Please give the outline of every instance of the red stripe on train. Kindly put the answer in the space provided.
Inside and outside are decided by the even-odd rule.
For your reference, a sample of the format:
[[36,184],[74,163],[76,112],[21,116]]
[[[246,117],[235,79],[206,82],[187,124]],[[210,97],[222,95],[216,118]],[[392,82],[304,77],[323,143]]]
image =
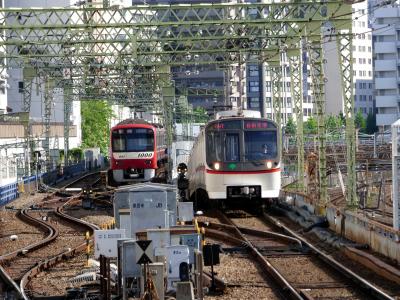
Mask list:
[[268,173],[272,173],[281,171],[281,169],[280,168],[276,168],[274,169],[265,170],[253,171],[223,171],[211,170],[207,169],[206,172],[210,174],[228,174],[232,175],[243,174],[257,174]]

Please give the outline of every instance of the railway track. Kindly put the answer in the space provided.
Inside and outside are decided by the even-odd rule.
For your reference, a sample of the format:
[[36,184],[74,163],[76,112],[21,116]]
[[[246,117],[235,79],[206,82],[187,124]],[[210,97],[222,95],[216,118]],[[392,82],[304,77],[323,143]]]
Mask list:
[[255,217],[250,215],[226,214],[218,213],[218,217],[223,224],[213,223],[203,224],[207,226],[206,235],[229,244],[233,244],[250,254],[250,256],[279,288],[281,292],[280,298],[285,299],[395,299],[376,287],[321,251],[270,216],[265,214],[261,217]]
[[[89,223],[79,219],[71,217],[63,212],[63,207],[67,204],[77,199],[81,196],[81,192],[70,194],[65,194],[56,192],[45,198],[40,204],[34,205],[35,209],[23,209],[17,213],[20,219],[29,224],[38,227],[46,233],[44,238],[35,242],[18,249],[13,249],[6,253],[0,256],[0,295],[6,299],[28,299],[31,292],[29,289],[29,283],[32,277],[62,261],[69,259],[85,249],[86,245],[83,234],[87,231],[93,232],[98,227]],[[81,187],[92,186],[99,183],[100,179],[99,174],[93,173],[84,176],[70,183],[65,187]]]

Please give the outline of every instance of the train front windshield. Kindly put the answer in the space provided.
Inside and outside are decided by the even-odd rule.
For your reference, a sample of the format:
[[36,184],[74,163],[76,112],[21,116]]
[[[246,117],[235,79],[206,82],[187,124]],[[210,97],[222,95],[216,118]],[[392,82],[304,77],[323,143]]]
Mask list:
[[277,135],[276,131],[244,131],[245,153],[245,161],[264,160],[276,158],[278,154],[277,149]]
[[119,129],[113,130],[112,135],[112,150],[115,152],[131,152],[154,151],[154,133],[152,129],[140,128],[128,128],[126,129]]
[[210,165],[215,162],[250,162],[274,159],[279,155],[278,151],[277,132],[276,127],[271,121],[246,121],[237,120],[233,121],[223,121],[211,124],[206,130],[206,154],[207,164]]

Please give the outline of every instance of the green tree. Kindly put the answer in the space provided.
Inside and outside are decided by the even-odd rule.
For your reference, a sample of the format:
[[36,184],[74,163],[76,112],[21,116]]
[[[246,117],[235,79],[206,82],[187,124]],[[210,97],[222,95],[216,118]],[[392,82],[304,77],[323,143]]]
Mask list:
[[376,125],[376,116],[374,114],[370,113],[369,113],[366,120],[366,132],[367,134],[371,134],[375,133],[378,129]]
[[346,124],[346,119],[343,113],[344,112],[340,112],[338,118],[339,116],[340,121],[341,119],[341,124],[344,125]]
[[99,147],[102,154],[106,155],[108,152],[110,129],[110,123],[113,116],[113,111],[111,105],[105,101],[96,100],[87,101],[81,102],[82,130],[82,147],[85,148]]
[[314,117],[310,116],[306,122],[304,124],[304,133],[309,134],[315,134],[317,133],[317,129],[318,125],[317,121]]
[[74,162],[78,162],[83,159],[83,150],[79,148],[73,148],[68,151],[68,155],[69,159],[73,161]]
[[358,111],[355,117],[355,120],[354,120],[356,128],[359,129],[361,130],[359,131],[365,131],[366,125],[366,121],[361,112],[362,111]]
[[292,117],[289,117],[287,122],[286,125],[285,129],[285,133],[289,135],[295,135],[296,133],[296,125]]
[[326,128],[328,132],[335,131],[338,127],[338,118],[332,115],[329,115],[326,119]]
[[206,123],[208,120],[208,115],[206,110],[204,107],[200,107],[200,106],[193,109],[193,112],[194,122],[199,123]]

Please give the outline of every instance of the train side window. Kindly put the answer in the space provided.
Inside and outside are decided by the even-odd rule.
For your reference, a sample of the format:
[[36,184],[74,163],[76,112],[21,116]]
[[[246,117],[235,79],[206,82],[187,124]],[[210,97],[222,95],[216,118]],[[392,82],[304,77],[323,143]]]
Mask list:
[[221,132],[208,131],[206,135],[206,156],[207,164],[210,165],[215,162],[221,162],[223,159],[222,151]]
[[240,157],[239,134],[237,133],[226,133],[225,140],[225,161],[239,161]]

